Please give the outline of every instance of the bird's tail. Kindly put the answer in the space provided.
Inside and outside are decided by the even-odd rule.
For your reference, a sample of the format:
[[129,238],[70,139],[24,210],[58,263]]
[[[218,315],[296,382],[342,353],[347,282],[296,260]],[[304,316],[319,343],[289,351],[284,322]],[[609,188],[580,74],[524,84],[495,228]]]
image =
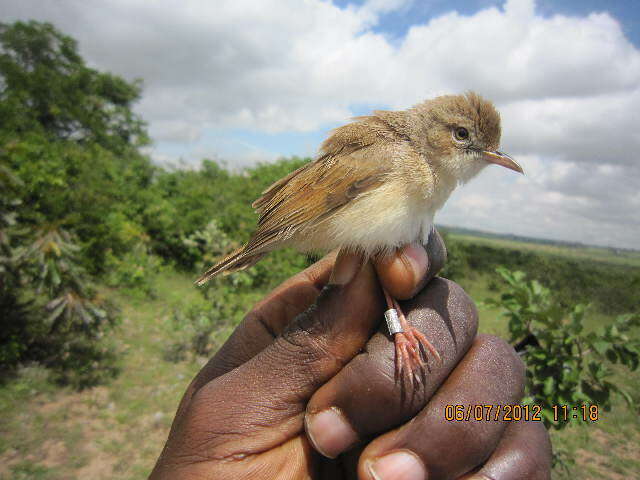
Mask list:
[[251,266],[258,262],[266,253],[248,254],[245,251],[246,246],[243,246],[234,251],[212,266],[195,281],[196,285],[201,286],[215,276],[221,273],[229,273],[242,270]]

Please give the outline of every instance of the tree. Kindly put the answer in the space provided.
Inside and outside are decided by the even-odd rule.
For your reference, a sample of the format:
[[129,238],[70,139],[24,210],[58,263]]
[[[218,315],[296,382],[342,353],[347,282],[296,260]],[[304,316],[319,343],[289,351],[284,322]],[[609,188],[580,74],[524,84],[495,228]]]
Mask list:
[[75,40],[59,32],[49,23],[27,22],[17,22],[12,25],[0,24],[0,73],[2,80],[0,87],[0,114],[3,119],[5,134],[10,133],[17,136],[34,131],[40,131],[48,134],[55,139],[72,139],[81,143],[96,142],[105,148],[116,153],[124,153],[129,147],[144,145],[148,140],[142,120],[132,112],[131,106],[140,96],[140,82],[129,83],[115,75],[99,72],[86,66],[78,52]]
[[146,238],[140,220],[147,204],[152,201],[147,187],[151,184],[155,169],[139,148],[148,142],[144,123],[131,109],[140,94],[140,82],[130,83],[119,77],[87,67],[78,52],[76,42],[47,23],[17,22],[10,25],[0,23],[0,215],[0,367],[7,371],[21,363],[34,360],[53,368],[59,378],[82,386],[99,380],[105,365],[109,374],[112,352],[98,341],[117,318],[115,310],[93,286],[87,267],[94,273],[100,271],[108,252],[124,252]]
[[23,223],[35,226],[44,222],[58,222],[78,237],[82,248],[81,258],[93,272],[101,270],[107,249],[124,252],[140,239],[131,237],[132,232],[142,232],[135,226],[142,221],[142,212],[150,201],[148,191],[155,170],[148,158],[138,148],[148,143],[144,122],[131,108],[140,95],[140,81],[128,82],[117,76],[87,67],[78,52],[76,42],[58,31],[51,24],[32,21],[27,23],[0,24],[0,119],[0,160],[22,181],[20,218]]

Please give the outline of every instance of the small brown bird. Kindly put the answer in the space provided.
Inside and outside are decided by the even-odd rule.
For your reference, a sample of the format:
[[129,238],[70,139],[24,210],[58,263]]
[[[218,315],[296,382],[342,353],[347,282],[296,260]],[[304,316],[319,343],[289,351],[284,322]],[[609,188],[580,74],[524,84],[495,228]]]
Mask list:
[[[354,118],[354,122],[335,129],[322,144],[318,158],[274,183],[252,204],[260,216],[257,229],[247,244],[228,255],[204,273],[196,282],[200,286],[218,273],[235,271],[252,266],[270,251],[290,245],[302,251],[328,251],[339,248],[359,252],[365,259],[391,253],[402,246],[417,241],[426,244],[431,231],[435,212],[440,209],[458,184],[466,183],[491,162],[522,173],[522,168],[509,156],[498,151],[501,132],[500,117],[493,104],[472,92],[462,95],[447,95],[428,100],[404,111],[374,111],[372,115]],[[388,307],[385,317],[396,346],[396,366],[398,374],[415,371],[422,363],[421,344],[439,359],[438,354],[422,333],[408,325],[397,301],[384,291]]]

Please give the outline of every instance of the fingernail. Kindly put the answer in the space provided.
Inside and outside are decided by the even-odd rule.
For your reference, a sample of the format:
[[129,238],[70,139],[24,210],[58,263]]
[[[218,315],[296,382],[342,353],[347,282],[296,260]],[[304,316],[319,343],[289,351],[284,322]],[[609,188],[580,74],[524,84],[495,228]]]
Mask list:
[[333,459],[353,445],[358,441],[358,436],[349,423],[338,408],[332,407],[315,414],[307,414],[305,418],[305,426],[307,434],[312,444],[317,451],[326,457]]
[[330,277],[329,284],[332,285],[346,285],[353,279],[360,268],[361,267],[362,259],[360,255],[350,252],[346,253],[341,250],[336,260]]
[[426,274],[428,269],[429,263],[428,257],[425,248],[417,244],[410,244],[403,249],[401,257],[406,266],[414,272],[414,280],[417,284]]
[[376,480],[390,480],[394,479],[413,480],[427,480],[427,472],[421,460],[414,454],[408,451],[404,450],[391,453],[377,459],[372,462],[368,461],[368,470],[371,476]]

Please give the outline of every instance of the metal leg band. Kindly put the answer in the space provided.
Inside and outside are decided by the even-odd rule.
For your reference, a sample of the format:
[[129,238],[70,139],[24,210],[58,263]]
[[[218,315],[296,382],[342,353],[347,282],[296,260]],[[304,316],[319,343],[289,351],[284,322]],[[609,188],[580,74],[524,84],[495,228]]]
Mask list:
[[388,309],[384,314],[388,329],[391,334],[400,333],[404,332],[399,319],[398,313],[396,309]]

